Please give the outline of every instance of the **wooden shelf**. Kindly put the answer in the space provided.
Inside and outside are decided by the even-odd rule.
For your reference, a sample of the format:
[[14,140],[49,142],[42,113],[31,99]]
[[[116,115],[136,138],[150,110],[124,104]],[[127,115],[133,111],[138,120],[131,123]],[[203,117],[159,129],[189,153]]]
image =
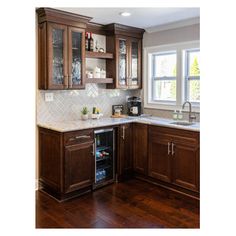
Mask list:
[[86,58],[92,58],[107,59],[113,59],[114,55],[113,57],[113,53],[106,53],[98,52],[86,51]]
[[113,78],[86,78],[85,84],[86,83],[103,83],[104,84],[113,83]]

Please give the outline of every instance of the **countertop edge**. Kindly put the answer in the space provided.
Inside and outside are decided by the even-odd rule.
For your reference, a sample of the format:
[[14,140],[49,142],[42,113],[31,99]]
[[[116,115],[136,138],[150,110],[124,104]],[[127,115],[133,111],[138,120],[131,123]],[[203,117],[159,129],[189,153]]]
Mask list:
[[142,118],[133,118],[135,119],[119,120],[121,121],[117,120],[115,122],[111,120],[110,123],[108,120],[107,122],[99,125],[84,124],[84,126],[82,127],[78,127],[78,126],[71,128],[64,128],[56,127],[56,125],[44,124],[38,123],[37,126],[40,127],[64,133],[65,132],[77,131],[81,130],[90,129],[95,129],[103,127],[112,126],[123,124],[132,123],[138,123],[152,125],[160,126],[170,128],[185,130],[196,132],[200,132],[200,127],[194,127],[178,125],[168,123],[164,123],[159,121],[152,121],[142,120]]

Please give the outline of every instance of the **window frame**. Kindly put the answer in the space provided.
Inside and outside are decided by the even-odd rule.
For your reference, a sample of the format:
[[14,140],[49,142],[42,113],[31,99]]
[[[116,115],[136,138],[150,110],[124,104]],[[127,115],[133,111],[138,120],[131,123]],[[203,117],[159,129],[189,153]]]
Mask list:
[[155,68],[157,68],[153,65],[155,65],[155,57],[165,55],[173,55],[173,53],[176,57],[176,63],[177,61],[177,54],[176,50],[171,50],[173,51],[168,51],[157,53],[153,53],[152,56],[152,79],[151,77],[152,83],[152,90],[151,95],[152,99],[151,100],[155,102],[170,103],[174,103],[176,102],[176,98],[174,101],[170,100],[156,100],[152,97],[154,97],[154,82],[157,81],[169,81],[173,80],[177,81],[177,75],[175,76],[168,76],[156,77],[154,76],[156,71]]
[[[185,74],[186,76],[185,67],[185,63],[183,62],[184,56],[184,52],[188,50],[195,49],[200,49],[200,44],[198,40],[197,41],[181,42],[181,43],[162,45],[150,47],[144,47],[143,52],[144,57],[143,58],[143,73],[144,103],[144,108],[171,110],[182,109],[182,104],[186,101],[185,80]],[[152,66],[153,68],[152,55],[155,54],[160,54],[164,52],[168,52],[169,51],[176,51],[176,101],[160,101],[162,100],[154,101],[152,99]],[[193,111],[198,112],[200,111],[200,103],[192,103]]]
[[189,82],[192,80],[199,80],[200,82],[200,76],[190,76],[189,73],[190,58],[189,54],[192,52],[200,52],[200,48],[191,48],[193,49],[188,49],[184,51],[184,57],[183,57],[185,61],[185,76],[184,74],[185,82],[185,100],[188,101],[189,101],[195,106],[199,106],[200,104],[200,102],[198,102],[190,101],[190,94],[189,86],[190,86]]

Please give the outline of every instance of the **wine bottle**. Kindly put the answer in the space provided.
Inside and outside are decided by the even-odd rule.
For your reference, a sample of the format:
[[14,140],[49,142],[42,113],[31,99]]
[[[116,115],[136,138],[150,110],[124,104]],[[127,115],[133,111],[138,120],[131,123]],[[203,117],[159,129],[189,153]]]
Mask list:
[[86,32],[85,43],[85,50],[88,51],[89,51],[89,43],[88,32]]
[[90,31],[90,38],[89,43],[90,47],[89,48],[90,51],[94,51],[94,41],[92,37],[92,33]]

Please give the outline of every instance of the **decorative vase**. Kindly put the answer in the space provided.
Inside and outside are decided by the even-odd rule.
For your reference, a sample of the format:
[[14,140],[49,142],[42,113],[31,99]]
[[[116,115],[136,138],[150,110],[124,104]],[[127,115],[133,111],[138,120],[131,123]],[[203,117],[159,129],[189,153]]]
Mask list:
[[81,117],[82,120],[88,120],[88,114],[82,114]]

